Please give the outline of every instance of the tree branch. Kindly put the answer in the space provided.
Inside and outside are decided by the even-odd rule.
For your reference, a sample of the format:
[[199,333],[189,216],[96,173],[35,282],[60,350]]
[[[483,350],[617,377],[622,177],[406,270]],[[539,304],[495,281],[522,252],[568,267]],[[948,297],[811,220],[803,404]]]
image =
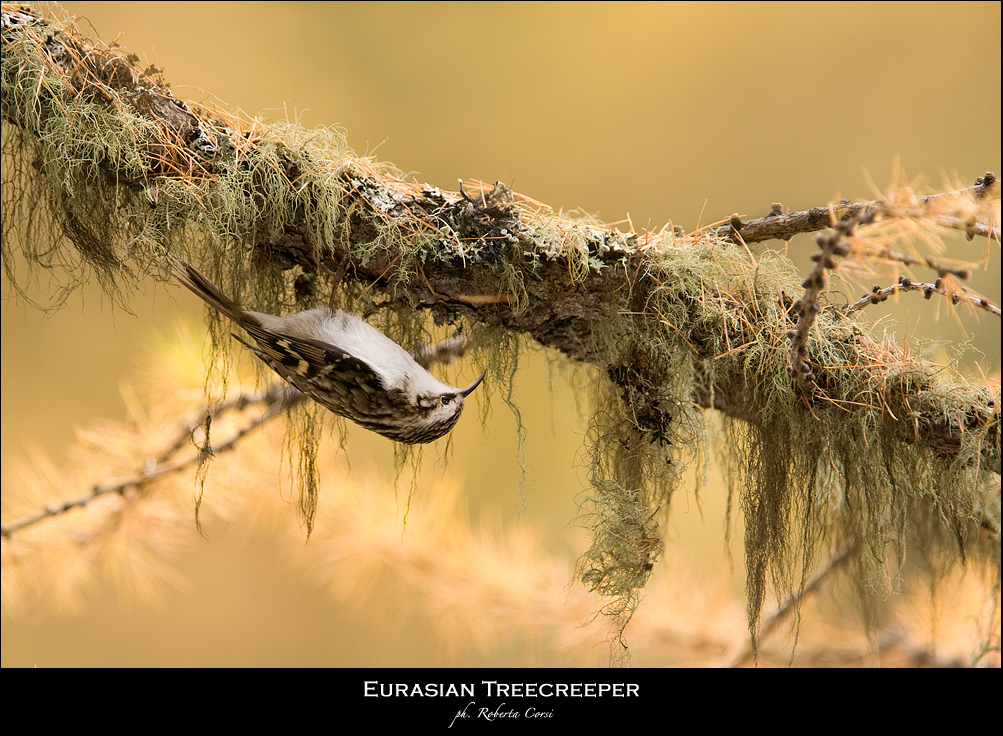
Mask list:
[[[717,236],[738,242],[753,243],[774,239],[788,240],[796,235],[828,229],[844,220],[866,218],[871,211],[887,211],[888,203],[883,200],[852,203],[845,199],[837,204],[784,214],[782,205],[778,203],[773,204],[770,215],[745,221],[738,214],[732,215],[727,225],[715,229]],[[978,178],[972,187],[920,197],[913,205],[917,212],[925,212],[936,206],[970,197],[980,199],[990,196],[999,196],[999,182],[994,172],[986,172],[985,176]],[[969,240],[977,236],[1000,241],[1000,228],[969,219],[953,218],[946,215],[937,215],[938,222],[948,227],[964,231]]]
[[[858,541],[854,541],[839,552],[834,554],[805,581],[796,592],[789,594],[776,610],[762,626],[758,637],[760,641],[765,640],[786,618],[799,609],[802,602],[811,595],[857,551],[860,545]],[[740,667],[756,656],[758,643],[748,642],[739,653],[731,658],[726,667],[733,668]]]
[[[668,232],[624,233],[593,222],[556,217],[501,185],[473,196],[402,181],[393,172],[346,152],[340,159],[321,161],[271,136],[268,131],[175,99],[158,69],[138,69],[136,57],[96,44],[26,9],[3,6],[4,99],[2,120],[19,131],[18,145],[32,145],[32,168],[44,177],[59,163],[50,157],[67,154],[38,143],[72,101],[107,113],[107,123],[138,120],[137,157],[126,160],[98,140],[86,141],[102,180],[98,206],[110,212],[124,196],[155,212],[139,224],[139,235],[164,242],[189,225],[183,212],[172,220],[158,216],[165,191],[182,185],[204,201],[207,189],[223,180],[232,166],[248,168],[257,157],[268,156],[270,169],[242,186],[258,186],[241,197],[295,201],[276,223],[271,208],[219,235],[222,243],[235,240],[251,248],[252,260],[314,275],[318,261],[349,269],[346,279],[389,294],[398,302],[425,306],[439,320],[466,319],[523,333],[574,358],[604,367],[623,358],[597,349],[593,328],[611,317],[611,304],[619,305],[618,315],[634,311],[638,322],[651,318],[644,308],[655,286],[654,279],[637,277],[651,271],[656,259],[715,242],[707,231],[679,238]],[[835,218],[854,217],[880,203],[818,207],[802,213],[780,214],[717,229],[716,236],[751,242],[829,227]],[[113,279],[127,267],[126,257],[103,244],[107,240],[73,210],[56,213],[66,234],[90,263]],[[731,373],[697,385],[692,398],[699,405],[745,419],[757,411],[748,401],[747,376]],[[957,422],[923,422],[918,435],[910,429],[901,436],[935,445],[948,454],[961,444]],[[854,351],[864,394],[884,358],[884,349],[858,331]],[[971,189],[923,197],[923,203],[999,195],[999,182],[989,174]],[[735,339],[773,342],[787,330],[777,323],[774,336],[760,334],[758,306],[738,303],[738,320],[756,328]],[[891,391],[884,400],[895,417],[936,414],[916,405],[914,396]],[[703,364],[721,357],[712,344],[721,336],[707,336],[690,344]],[[160,247],[148,268],[169,268]],[[728,299],[719,285],[707,284],[710,299]],[[998,422],[984,407],[972,406],[971,415]],[[333,192],[320,192],[316,172],[320,170]],[[520,293],[497,288],[499,274]],[[795,299],[780,292],[775,297],[789,306]],[[324,201],[336,204],[333,212],[319,212]],[[5,209],[5,234],[15,219]],[[71,197],[62,193],[56,204],[66,206]],[[135,214],[124,226],[137,228]],[[416,268],[418,279],[411,278],[407,268]],[[387,244],[388,230],[399,237]]]
[[1002,317],[1000,307],[993,304],[986,298],[960,290],[946,288],[941,279],[934,283],[915,282],[905,276],[900,276],[897,283],[883,288],[875,286],[870,293],[864,295],[857,301],[844,307],[847,312],[858,310],[870,305],[882,302],[901,291],[923,291],[925,298],[930,299],[934,293],[939,294],[947,298],[954,304],[964,302],[990,313],[997,317]]
[[[141,491],[154,481],[195,466],[204,461],[206,451],[215,454],[233,450],[242,438],[279,414],[282,408],[303,399],[303,395],[282,383],[257,394],[242,394],[218,405],[205,407],[197,415],[180,426],[175,439],[163,452],[129,477],[95,485],[86,495],[44,508],[34,513],[0,526],[0,535],[5,538],[43,521],[86,506],[97,499],[110,494],[124,494],[129,491]],[[213,444],[211,450],[200,446],[199,451],[179,460],[170,461],[185,445],[193,442],[193,436],[199,428],[229,412],[241,412],[258,405],[262,406],[261,413],[222,442]]]

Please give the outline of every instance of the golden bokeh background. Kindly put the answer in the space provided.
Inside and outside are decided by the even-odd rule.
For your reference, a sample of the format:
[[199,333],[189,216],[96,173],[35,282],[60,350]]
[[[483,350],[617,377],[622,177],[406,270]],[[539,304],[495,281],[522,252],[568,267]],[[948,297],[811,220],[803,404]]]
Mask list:
[[[871,199],[879,188],[922,174],[931,189],[971,183],[988,169],[1000,172],[1000,3],[166,3],[68,2],[61,5],[86,34],[113,41],[164,69],[176,96],[275,120],[297,120],[306,127],[341,125],[355,150],[392,162],[422,182],[453,190],[458,178],[500,181],[556,209],[581,209],[610,222],[629,219],[636,230],[671,223],[688,229],[738,213],[760,217],[777,201],[794,211],[843,197]],[[71,614],[46,605],[3,619],[2,666],[439,666],[605,665],[602,630],[590,629],[597,646],[562,651],[541,634],[485,643],[445,642],[428,606],[407,599],[389,575],[364,596],[333,598],[310,575],[291,570],[284,547],[266,530],[240,519],[209,524],[206,536],[176,559],[184,581],[154,606],[125,598],[100,580],[88,592],[86,607]],[[199,330],[202,308],[178,288],[150,283],[128,300],[130,313],[113,306],[94,283],[77,290],[60,309],[46,313],[15,297],[5,278],[2,318],[2,453],[4,464],[37,446],[60,462],[78,429],[102,418],[124,419],[123,382],[134,380],[152,346],[171,338],[180,322]],[[525,497],[520,496],[516,421],[497,387],[483,428],[469,409],[454,434],[449,465],[431,472],[420,493],[434,493],[435,477],[456,485],[471,523],[530,533],[552,557],[572,565],[585,539],[571,524],[586,472],[580,466],[589,399],[543,351],[526,352],[513,391],[527,430]],[[690,487],[676,496],[666,532],[667,556],[650,586],[675,590],[673,616],[687,617],[684,581],[704,581],[737,611],[737,642],[744,619],[740,549],[732,566],[724,546],[724,491],[711,485],[696,500]],[[355,476],[382,479],[364,492],[392,494],[392,454],[381,441],[353,437],[348,451]],[[916,296],[891,329],[959,344],[959,325]],[[985,317],[964,319],[987,373],[1000,374],[1000,325]],[[973,279],[974,288],[1000,303],[999,251],[993,246],[989,272]],[[49,304],[58,284],[19,273],[32,299]],[[805,269],[811,240],[792,242],[791,255]],[[961,244],[959,257],[982,259],[986,246]],[[635,651],[637,665],[672,664]],[[431,448],[424,459],[435,466],[441,451]]]

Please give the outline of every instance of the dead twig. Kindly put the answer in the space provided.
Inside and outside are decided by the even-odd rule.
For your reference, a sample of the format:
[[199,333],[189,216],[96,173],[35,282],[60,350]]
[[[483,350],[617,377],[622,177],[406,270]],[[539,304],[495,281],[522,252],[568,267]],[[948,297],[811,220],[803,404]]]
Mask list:
[[[755,243],[773,239],[788,240],[798,234],[820,231],[832,227],[839,221],[866,217],[869,211],[887,211],[887,203],[883,199],[853,204],[844,199],[840,203],[784,214],[782,204],[774,204],[769,215],[745,221],[737,214],[731,217],[727,224],[716,228],[716,234],[739,243]],[[1000,183],[995,174],[989,170],[983,177],[979,177],[972,187],[928,195],[918,199],[916,206],[923,210],[929,210],[933,205],[954,199],[969,197],[979,200],[987,196],[999,194]],[[965,231],[969,239],[979,235],[1000,241],[1000,227],[941,215],[937,217],[943,225]]]
[[[200,464],[207,452],[214,454],[228,451],[235,448],[239,440],[274,417],[291,402],[297,401],[303,396],[284,385],[276,385],[266,391],[256,394],[243,394],[216,406],[206,406],[193,419],[183,423],[178,431],[176,440],[155,458],[151,459],[145,467],[138,469],[131,477],[94,485],[86,495],[44,508],[32,514],[3,525],[0,529],[0,536],[7,538],[22,530],[75,509],[84,507],[99,498],[113,493],[124,494],[130,490],[139,491],[156,480]],[[191,443],[194,433],[208,422],[230,412],[241,412],[250,407],[259,405],[264,407],[262,412],[244,427],[237,430],[224,442],[213,445],[211,449],[201,447],[189,457],[171,462],[171,458],[186,445]]]
[[859,541],[855,541],[841,551],[834,554],[822,565],[817,569],[798,591],[791,593],[761,627],[755,642],[751,638],[739,653],[732,658],[727,666],[731,668],[739,667],[755,657],[756,649],[758,642],[765,639],[793,612],[799,609],[801,604],[808,596],[812,594],[854,554],[859,546]]

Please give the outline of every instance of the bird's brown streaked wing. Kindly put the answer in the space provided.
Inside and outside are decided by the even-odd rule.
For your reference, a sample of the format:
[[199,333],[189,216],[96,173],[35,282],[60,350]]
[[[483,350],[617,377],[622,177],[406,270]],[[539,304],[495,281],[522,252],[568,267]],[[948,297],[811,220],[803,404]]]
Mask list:
[[277,371],[285,377],[293,375],[307,381],[337,373],[352,377],[351,383],[365,384],[375,389],[382,388],[382,381],[369,363],[338,347],[320,340],[292,336],[263,329],[253,324],[244,326],[257,344],[252,345],[235,335],[237,339],[267,362],[280,364],[286,371]]

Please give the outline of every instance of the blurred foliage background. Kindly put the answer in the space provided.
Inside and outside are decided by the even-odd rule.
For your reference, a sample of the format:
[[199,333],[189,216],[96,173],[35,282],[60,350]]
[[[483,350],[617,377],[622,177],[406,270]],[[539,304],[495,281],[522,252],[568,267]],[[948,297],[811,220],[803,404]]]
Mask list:
[[[970,184],[988,169],[1000,173],[1000,3],[161,3],[63,2],[85,34],[115,41],[164,70],[176,96],[271,119],[344,127],[357,153],[371,152],[432,185],[453,189],[458,178],[499,181],[558,210],[580,208],[610,222],[628,220],[638,230],[672,223],[687,230],[738,214],[764,216],[775,201],[794,211],[840,198],[874,198],[878,188],[921,179],[932,190]],[[268,529],[241,518],[208,524],[206,537],[177,556],[179,579],[154,606],[118,594],[109,582],[95,581],[84,607],[68,612],[57,604],[3,616],[3,666],[195,665],[432,666],[605,665],[602,626],[582,628],[574,645],[557,645],[553,634],[525,629],[483,640],[444,633],[440,614],[390,573],[373,580],[365,594],[330,596],[339,574],[307,575],[290,564],[290,546]],[[112,305],[96,284],[83,285],[59,310],[43,311],[15,297],[5,279],[2,318],[2,453],[4,465],[38,447],[60,463],[80,426],[127,415],[122,387],[135,379],[184,323],[198,334],[203,310],[179,289],[152,283],[128,299],[129,312]],[[435,495],[437,483],[457,488],[460,515],[504,539],[524,534],[570,578],[585,538],[572,524],[585,477],[579,462],[590,399],[548,353],[528,346],[512,393],[527,429],[525,495],[521,497],[516,420],[497,387],[489,411],[475,401],[455,430],[447,465],[438,446],[426,451],[417,497]],[[731,557],[724,541],[725,493],[711,467],[701,492],[678,493],[665,532],[666,554],[649,586],[649,619],[669,619],[691,635],[738,646],[746,639],[740,549]],[[1000,376],[1000,325],[988,317],[948,320],[936,304],[906,295],[883,326],[906,339],[933,338],[945,356],[972,335],[966,370]],[[391,444],[357,430],[348,446],[351,476],[363,494],[394,494]],[[33,300],[46,305],[58,286],[45,273],[20,270],[19,277]],[[999,251],[992,246],[988,272],[976,274],[971,286],[1000,303]],[[681,664],[660,648],[634,645],[635,665]],[[986,262],[986,245],[950,240],[950,256]],[[830,637],[848,625],[819,610],[808,624]],[[814,242],[802,237],[789,245],[794,262],[806,270]],[[959,623],[958,652],[964,652],[972,632]],[[640,622],[636,634],[645,643],[658,641]],[[291,507],[283,523],[303,536]],[[955,630],[943,623],[937,635],[951,642]]]

